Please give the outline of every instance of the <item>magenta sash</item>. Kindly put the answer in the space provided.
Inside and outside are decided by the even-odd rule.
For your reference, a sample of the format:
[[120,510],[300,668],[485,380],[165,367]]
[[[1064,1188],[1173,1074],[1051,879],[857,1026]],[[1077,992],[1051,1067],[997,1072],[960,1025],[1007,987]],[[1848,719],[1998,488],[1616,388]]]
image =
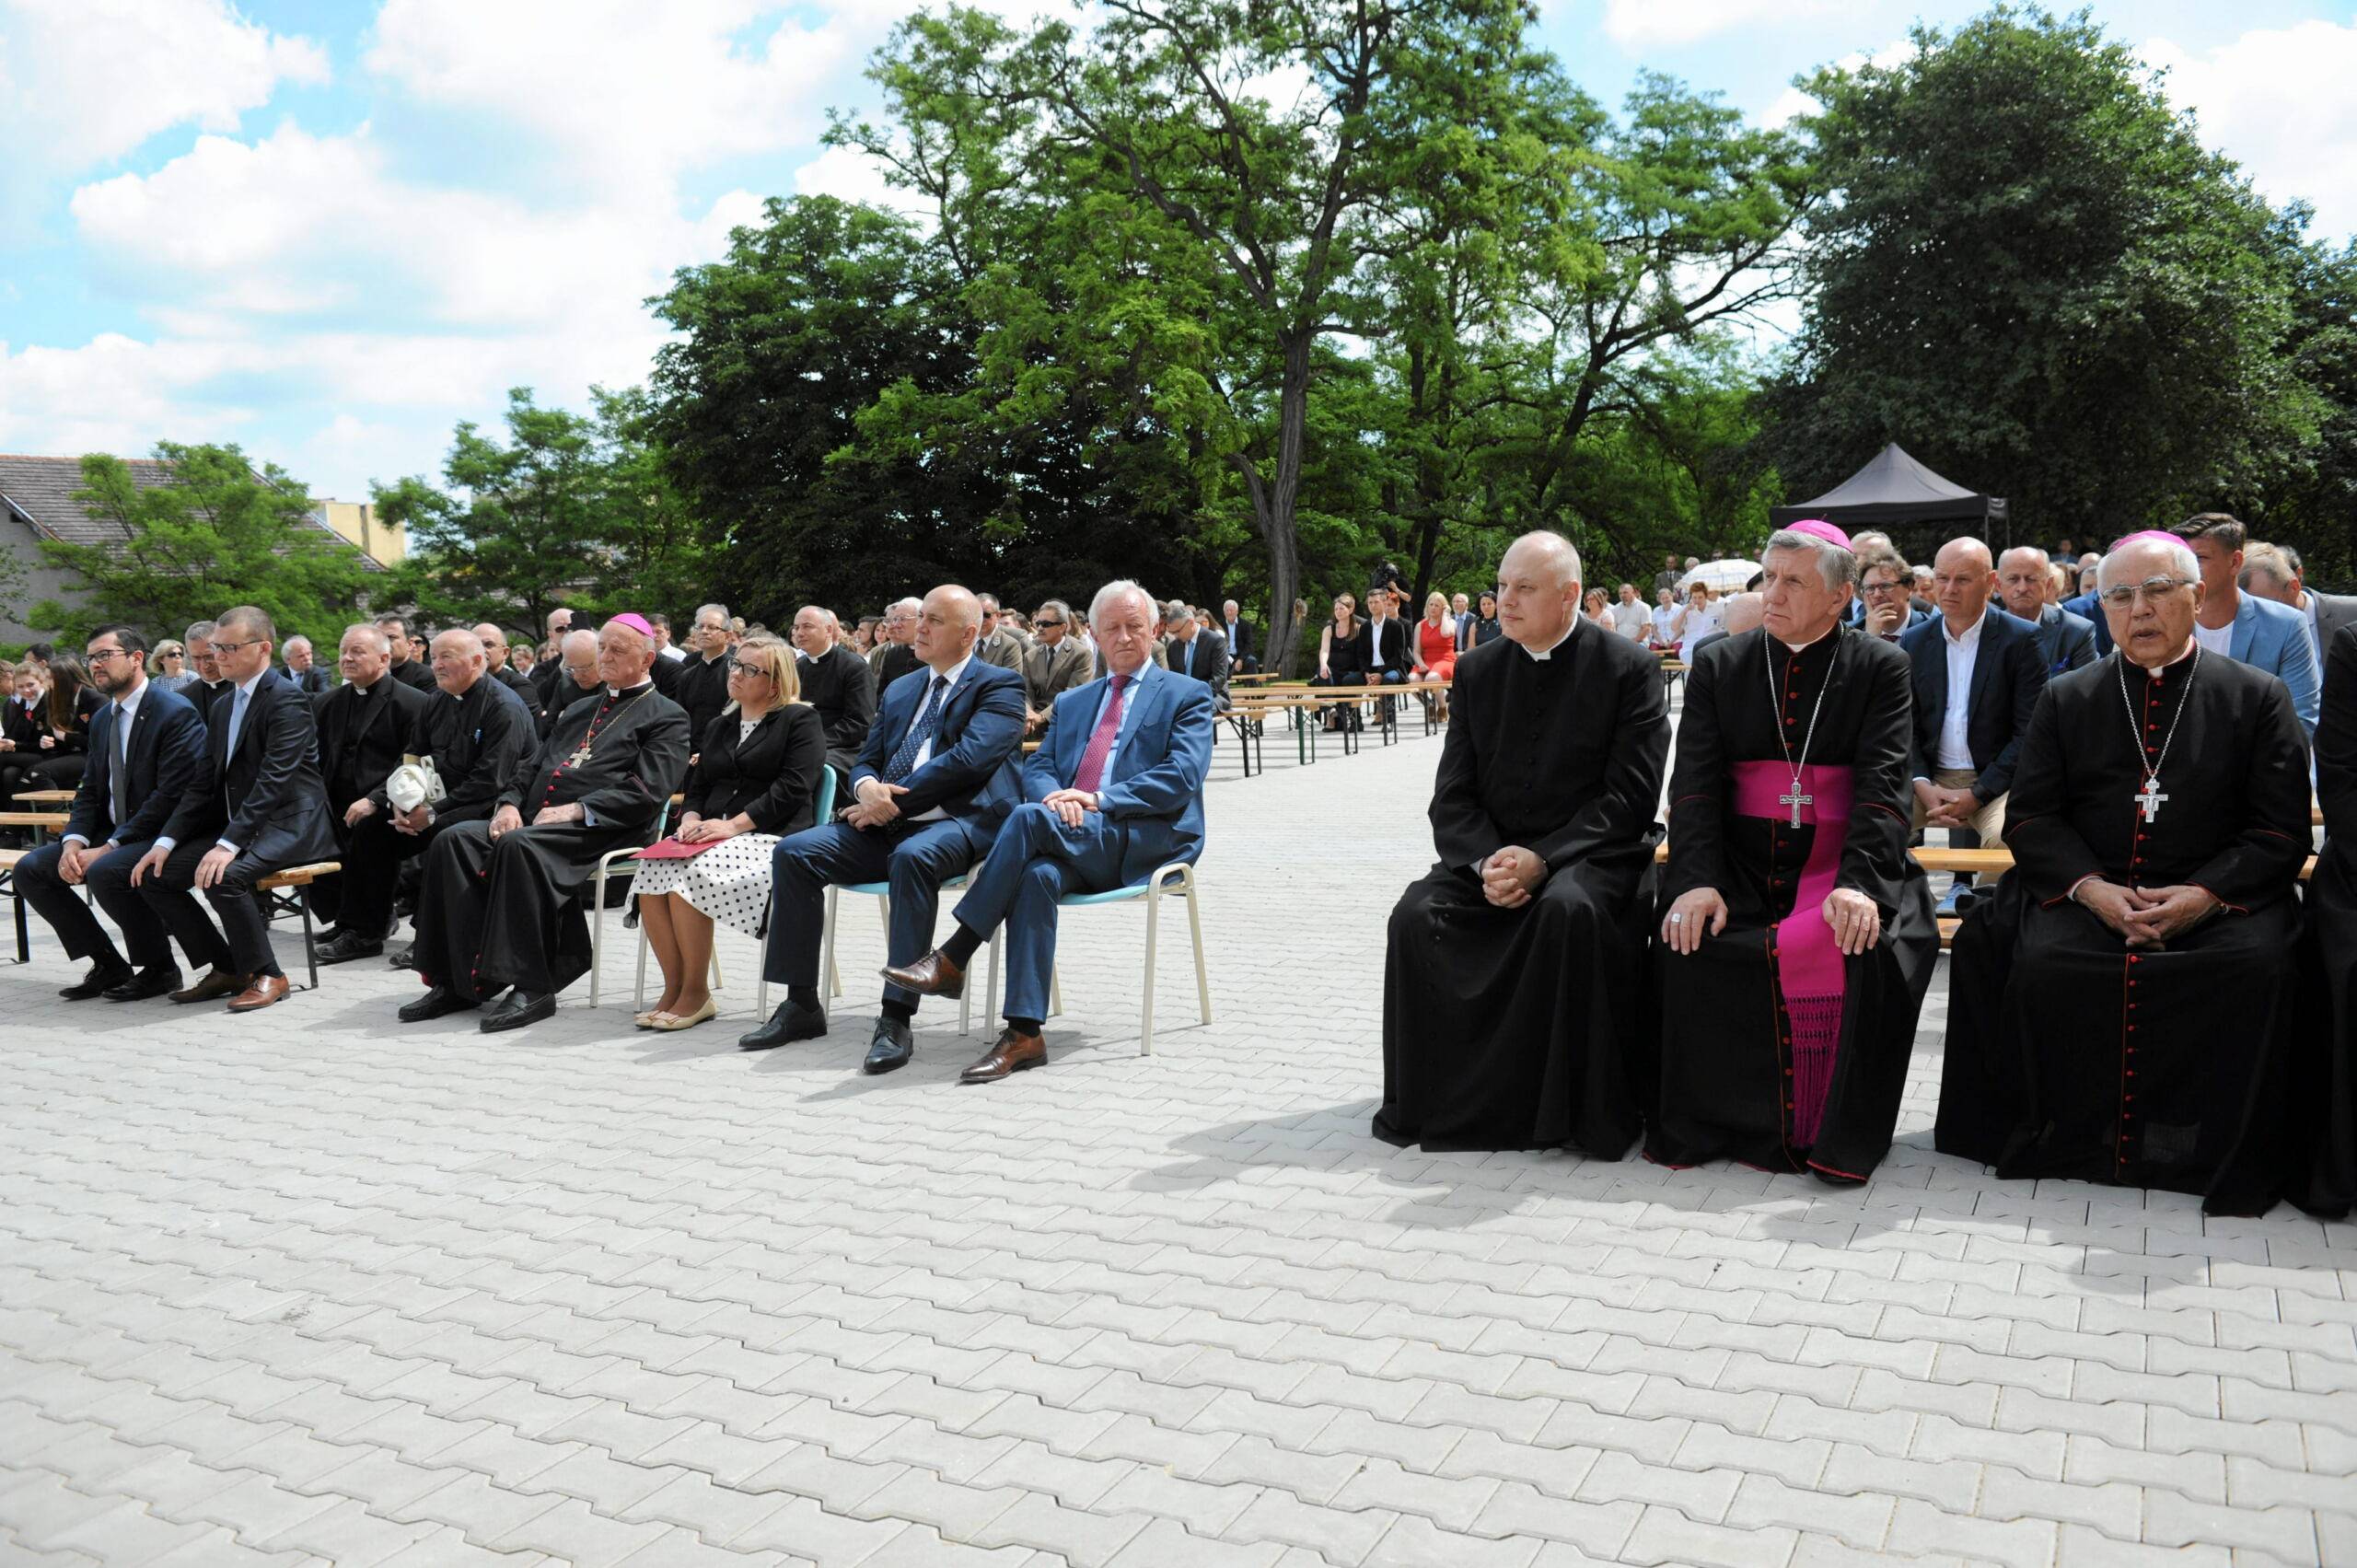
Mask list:
[[[1798,880],[1792,914],[1773,927],[1770,940],[1771,970],[1790,1036],[1791,1144],[1801,1149],[1814,1145],[1836,1062],[1845,994],[1844,959],[1821,910],[1825,898],[1835,889],[1852,796],[1852,771],[1849,766],[1808,765],[1801,771],[1801,792],[1813,798],[1801,807],[1801,821],[1817,828]],[[1791,792],[1792,772],[1780,761],[1734,762],[1734,813],[1790,826],[1792,807],[1778,798]]]

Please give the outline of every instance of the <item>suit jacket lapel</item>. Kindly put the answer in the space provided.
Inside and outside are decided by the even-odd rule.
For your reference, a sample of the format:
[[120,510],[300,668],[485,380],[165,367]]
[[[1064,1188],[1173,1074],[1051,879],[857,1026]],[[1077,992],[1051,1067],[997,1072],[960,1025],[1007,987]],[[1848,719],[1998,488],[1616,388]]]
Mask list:
[[2230,656],[2238,662],[2248,662],[2259,618],[2254,603],[2245,595],[2238,602],[2229,648]]
[[[1977,711],[1999,654],[2000,633],[1994,619],[2000,612],[1993,608],[1985,611],[1967,697],[1968,711]],[[1945,638],[1945,631],[1944,624],[1940,633]]]

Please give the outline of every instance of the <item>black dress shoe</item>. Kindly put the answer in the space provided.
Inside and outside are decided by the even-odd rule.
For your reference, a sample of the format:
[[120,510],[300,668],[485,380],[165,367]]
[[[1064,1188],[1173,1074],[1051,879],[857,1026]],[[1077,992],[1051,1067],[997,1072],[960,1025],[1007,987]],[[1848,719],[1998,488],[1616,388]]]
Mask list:
[[115,988],[125,984],[134,979],[134,970],[127,964],[110,965],[93,964],[80,982],[59,989],[59,996],[70,1001],[80,1001],[98,997]]
[[446,987],[436,985],[432,987],[422,996],[401,1006],[397,1016],[402,1022],[418,1022],[426,1021],[459,1011],[471,1009],[479,1005],[476,1002]]
[[480,1021],[479,1028],[482,1032],[497,1032],[519,1028],[552,1017],[557,1003],[553,993],[534,994],[524,992],[520,987],[514,990]]
[[800,1006],[789,1001],[780,1005],[765,1023],[740,1036],[737,1043],[740,1051],[759,1051],[772,1049],[787,1043],[823,1036],[829,1030],[827,1017],[822,1008]]
[[379,955],[385,950],[382,940],[367,938],[353,932],[343,932],[317,948],[316,957],[320,965],[334,965]]
[[110,1002],[124,1003],[140,1001],[168,994],[180,988],[183,976],[175,965],[159,965],[137,971],[103,993]]
[[909,1023],[880,1016],[876,1021],[870,1047],[863,1063],[863,1071],[870,1074],[879,1074],[893,1071],[906,1064],[913,1055],[912,1034]]

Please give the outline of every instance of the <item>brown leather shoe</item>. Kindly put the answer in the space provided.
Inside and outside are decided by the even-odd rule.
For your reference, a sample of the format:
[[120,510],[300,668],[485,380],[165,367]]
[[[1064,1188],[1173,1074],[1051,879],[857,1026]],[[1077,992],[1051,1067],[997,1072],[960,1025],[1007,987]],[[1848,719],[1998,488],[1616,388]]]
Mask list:
[[282,975],[255,975],[247,988],[227,1004],[227,1011],[240,1013],[258,1010],[282,1001],[291,993],[291,983],[287,977]]
[[962,995],[964,970],[937,948],[908,967],[888,967],[882,970],[884,978],[893,984],[920,994],[957,999]]
[[216,967],[211,970],[192,986],[169,993],[169,1000],[175,1004],[187,1005],[238,995],[247,986],[246,978]]
[[1047,1058],[1042,1033],[1023,1034],[1010,1027],[1005,1028],[992,1048],[962,1073],[959,1081],[967,1085],[999,1081],[1014,1073],[1045,1064]]

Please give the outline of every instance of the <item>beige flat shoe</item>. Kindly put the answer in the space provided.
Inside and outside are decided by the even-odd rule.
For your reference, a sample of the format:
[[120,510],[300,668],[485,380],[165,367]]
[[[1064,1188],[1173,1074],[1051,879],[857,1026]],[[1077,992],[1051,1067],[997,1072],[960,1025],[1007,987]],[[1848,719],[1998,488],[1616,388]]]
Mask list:
[[649,1027],[657,1031],[673,1032],[691,1028],[712,1019],[717,1016],[716,1001],[708,997],[704,1004],[693,1013],[684,1016],[660,1014]]

